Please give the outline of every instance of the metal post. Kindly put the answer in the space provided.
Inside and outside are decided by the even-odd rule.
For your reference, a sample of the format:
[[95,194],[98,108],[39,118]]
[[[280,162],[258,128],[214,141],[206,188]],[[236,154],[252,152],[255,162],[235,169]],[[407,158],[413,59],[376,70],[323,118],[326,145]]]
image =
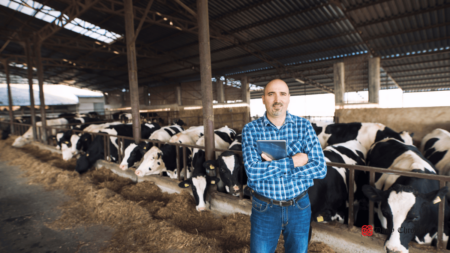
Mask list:
[[139,98],[137,66],[136,55],[136,51],[134,39],[135,33],[134,27],[133,12],[133,4],[132,0],[124,0],[125,18],[125,25],[126,35],[127,49],[128,71],[129,75],[130,97],[133,127],[133,136],[136,143],[139,143],[141,136],[140,116],[139,111]]
[[[374,225],[374,211],[373,213],[374,206],[374,202],[370,200],[369,201],[369,225],[375,226]],[[371,171],[372,172],[369,172],[370,177],[369,179],[369,183],[371,187],[375,186],[375,172]]]
[[369,67],[368,68],[368,76],[369,88],[368,86],[369,94],[369,103],[379,103],[380,80],[380,57],[375,57],[373,58],[369,58],[368,63]]
[[6,79],[8,94],[9,113],[10,120],[10,124],[11,134],[13,134],[15,133],[14,128],[14,113],[12,108],[13,106],[12,91],[11,93],[10,79],[8,63],[8,60],[5,60],[2,62],[5,70]]
[[25,50],[27,61],[27,69],[29,86],[30,98],[30,109],[32,125],[33,139],[37,140],[36,122],[35,113],[34,90],[33,92],[33,67],[31,53],[31,43],[29,39],[27,39],[26,42]]
[[177,105],[180,106],[182,105],[181,87],[181,84],[180,84],[176,86],[176,93]]
[[46,120],[45,101],[44,97],[43,76],[43,66],[41,56],[41,45],[40,41],[35,43],[36,65],[38,74],[39,90],[40,104],[42,131],[41,130],[42,136],[42,138],[47,145],[48,140],[47,135]]
[[200,63],[201,82],[203,113],[203,119],[205,139],[205,156],[206,160],[215,160],[214,149],[214,120],[213,103],[212,80],[211,65],[210,44],[209,23],[208,4],[208,0],[197,0],[198,24]]
[[335,105],[343,104],[344,103],[345,85],[345,73],[344,62],[338,62],[333,65],[334,78],[335,100]]
[[[438,215],[438,226],[437,245],[437,249],[440,250],[445,249],[445,247],[443,239],[444,226],[445,220],[444,222],[445,214],[445,204],[447,200],[447,198],[445,195],[443,199],[439,204]],[[441,180],[439,182],[439,189],[442,189],[446,185],[445,181]]]
[[349,203],[348,222],[348,228],[350,229],[353,227],[354,223],[354,185],[355,179],[354,181],[355,170],[353,169],[348,169],[349,173],[349,179],[348,183],[349,187],[349,197],[348,201]]
[[243,78],[242,76],[241,83],[242,99],[244,103],[247,103],[245,111],[244,120],[244,125],[250,122],[250,90],[247,76],[244,76]]
[[224,95],[224,87],[223,82],[224,81],[220,80],[220,77],[216,77],[216,84],[217,96],[217,100],[219,104],[222,103],[224,103],[225,100]]

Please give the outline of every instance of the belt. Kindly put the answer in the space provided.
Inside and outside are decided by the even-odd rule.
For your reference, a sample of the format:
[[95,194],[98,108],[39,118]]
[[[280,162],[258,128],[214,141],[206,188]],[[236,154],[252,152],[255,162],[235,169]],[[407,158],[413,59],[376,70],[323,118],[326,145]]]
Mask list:
[[273,203],[274,205],[281,206],[291,206],[295,204],[295,202],[299,200],[305,196],[307,192],[307,190],[306,190],[298,196],[291,200],[287,201],[280,201],[267,198],[257,193],[253,190],[252,191],[252,195],[258,199],[262,201],[270,204]]

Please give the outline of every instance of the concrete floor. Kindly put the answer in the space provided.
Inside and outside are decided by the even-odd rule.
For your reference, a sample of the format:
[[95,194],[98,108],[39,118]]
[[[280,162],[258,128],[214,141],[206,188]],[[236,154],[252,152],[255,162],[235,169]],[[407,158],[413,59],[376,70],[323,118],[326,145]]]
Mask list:
[[61,252],[75,252],[80,253],[97,252],[106,245],[111,238],[113,231],[110,227],[104,226],[83,226],[73,229],[67,229],[60,231],[53,230],[47,227],[44,223],[50,223],[58,218],[61,213],[56,207],[71,199],[61,191],[45,191],[42,186],[34,185],[28,185],[27,178],[20,178],[21,171],[17,168],[12,166],[7,166],[4,162],[0,162],[0,252],[11,252],[15,253],[38,252],[48,253]]

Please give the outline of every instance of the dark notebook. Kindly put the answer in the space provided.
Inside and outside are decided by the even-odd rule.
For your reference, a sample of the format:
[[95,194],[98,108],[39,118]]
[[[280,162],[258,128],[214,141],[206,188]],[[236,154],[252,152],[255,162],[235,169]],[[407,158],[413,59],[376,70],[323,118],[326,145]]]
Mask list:
[[258,139],[257,144],[259,154],[263,153],[273,160],[277,160],[282,159],[287,157],[286,142],[285,140],[259,140]]

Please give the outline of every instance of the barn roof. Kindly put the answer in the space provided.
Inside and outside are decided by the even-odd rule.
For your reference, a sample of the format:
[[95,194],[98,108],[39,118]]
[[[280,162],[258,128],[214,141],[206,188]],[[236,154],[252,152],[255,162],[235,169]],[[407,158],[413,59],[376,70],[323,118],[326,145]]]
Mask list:
[[[264,86],[270,79],[281,78],[287,81],[293,95],[333,93],[333,63],[341,61],[349,63],[347,91],[367,91],[367,64],[361,60],[373,56],[381,57],[381,86],[386,89],[400,87],[406,92],[441,90],[450,89],[450,1],[364,0],[333,0],[329,1],[297,0],[231,0],[227,1],[209,0],[212,70],[214,76],[226,76],[235,79],[247,74],[251,83]],[[61,29],[47,38],[43,43],[42,54],[45,70],[45,81],[51,83],[66,83],[101,91],[128,88],[127,56],[123,37],[125,33],[123,1],[115,0],[39,0],[38,2],[59,11],[66,11],[74,7],[87,7],[78,17],[80,21],[69,29]],[[152,1],[134,0],[136,28],[145,12],[148,3],[152,3],[136,41],[139,85],[155,86],[199,80],[199,50],[196,18],[175,1],[157,0]],[[26,71],[19,64],[25,62],[23,47],[18,43],[33,33],[40,34],[48,23],[37,13],[35,17],[20,12],[18,6],[26,2],[32,7],[31,0],[6,0],[16,4],[14,9],[0,4],[1,21],[0,48],[4,48],[0,56],[16,63],[16,67],[10,67],[13,74],[26,76]],[[74,31],[84,26],[82,21],[89,22],[91,31],[82,35]],[[179,0],[190,9],[196,11],[196,0]],[[259,97],[259,92],[253,91],[251,97]],[[92,33],[103,33],[109,40]]]

